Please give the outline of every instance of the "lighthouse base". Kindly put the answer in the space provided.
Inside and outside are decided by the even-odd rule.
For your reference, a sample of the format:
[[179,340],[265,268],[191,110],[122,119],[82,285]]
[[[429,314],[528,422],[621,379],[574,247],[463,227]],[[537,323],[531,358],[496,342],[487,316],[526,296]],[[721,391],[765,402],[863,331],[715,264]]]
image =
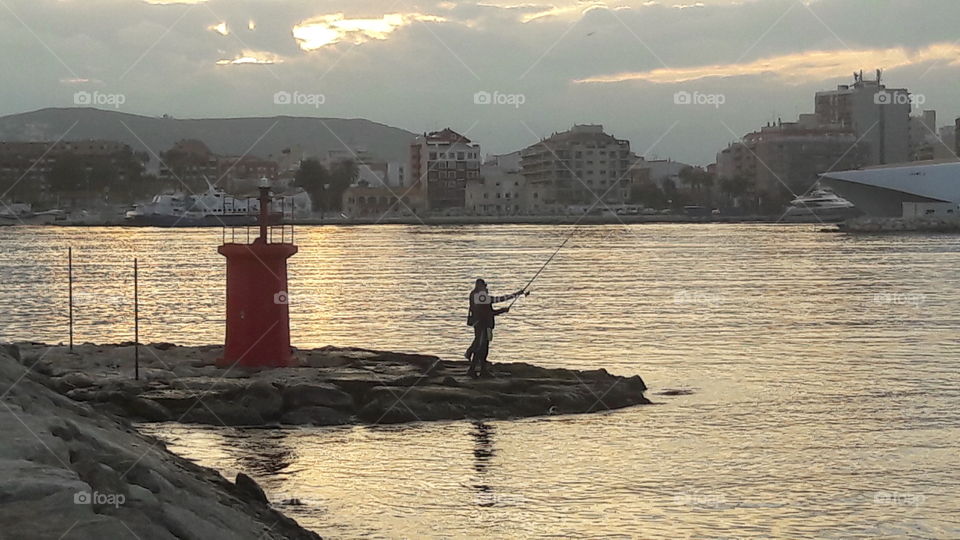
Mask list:
[[224,244],[217,249],[227,260],[227,298],[226,331],[224,355],[215,362],[220,367],[288,367],[298,365],[298,361],[291,349],[287,287],[287,259],[298,251],[295,245],[283,243],[267,243],[258,238],[252,244]]

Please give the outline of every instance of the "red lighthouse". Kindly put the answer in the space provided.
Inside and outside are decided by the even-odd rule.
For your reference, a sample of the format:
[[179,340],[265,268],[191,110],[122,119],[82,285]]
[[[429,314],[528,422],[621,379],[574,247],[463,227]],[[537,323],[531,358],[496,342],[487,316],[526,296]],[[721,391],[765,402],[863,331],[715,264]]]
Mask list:
[[226,332],[224,355],[216,362],[219,367],[241,366],[250,367],[282,367],[296,365],[297,361],[291,350],[287,288],[287,260],[299,250],[293,243],[292,225],[289,230],[283,225],[283,214],[271,214],[271,200],[268,181],[264,178],[259,187],[259,235],[250,243],[248,228],[246,243],[237,241],[235,228],[228,242],[225,231],[223,244],[217,251],[227,259],[226,277],[227,281]]

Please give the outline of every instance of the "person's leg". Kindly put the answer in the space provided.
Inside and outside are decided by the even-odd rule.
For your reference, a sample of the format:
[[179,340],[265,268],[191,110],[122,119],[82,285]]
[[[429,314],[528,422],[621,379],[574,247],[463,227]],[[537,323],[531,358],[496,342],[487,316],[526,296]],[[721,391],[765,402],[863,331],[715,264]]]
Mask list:
[[471,368],[475,373],[478,372],[482,375],[486,369],[486,361],[489,351],[489,329],[483,328],[480,333],[480,337],[476,349],[474,350],[473,359],[474,361]]
[[481,330],[479,325],[473,325],[474,332],[474,336],[473,340],[471,344],[468,348],[464,355],[467,359],[471,361],[472,366],[472,357],[479,341],[481,334]]
[[481,376],[489,375],[489,363],[487,360],[489,354],[489,350],[493,335],[493,329],[487,327],[484,331],[482,339],[482,352],[481,359],[478,363],[479,372]]

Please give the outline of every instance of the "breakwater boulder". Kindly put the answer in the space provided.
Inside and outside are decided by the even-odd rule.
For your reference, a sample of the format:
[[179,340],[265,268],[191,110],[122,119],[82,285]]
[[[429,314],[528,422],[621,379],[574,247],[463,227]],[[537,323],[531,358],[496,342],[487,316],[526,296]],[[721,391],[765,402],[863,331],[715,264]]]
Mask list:
[[[300,527],[296,522],[271,508],[262,497],[262,491],[252,479],[244,476],[231,483],[215,472],[168,452],[161,441],[138,433],[127,421],[96,411],[97,407],[68,398],[59,392],[96,389],[100,381],[99,376],[65,373],[50,379],[58,371],[50,365],[47,375],[23,365],[24,360],[39,368],[42,361],[29,346],[24,350],[1,347],[0,352],[0,460],[0,538],[51,539],[117,538],[222,540],[243,539],[318,539],[317,535]],[[149,416],[155,414],[148,409],[137,409]]]
[[72,399],[130,419],[148,421],[170,421],[232,426],[370,424],[463,419],[502,419],[559,414],[592,413],[649,403],[645,396],[646,386],[639,376],[626,377],[613,375],[602,369],[585,371],[539,367],[524,363],[494,363],[494,377],[475,379],[466,376],[467,362],[444,360],[436,356],[334,347],[298,351],[302,366],[272,369],[219,368],[214,364],[222,349],[216,347],[141,346],[140,380],[134,380],[133,345],[80,345],[71,353],[64,347],[30,343],[6,344],[51,388]]
[[861,233],[891,233],[914,232],[960,233],[960,218],[950,217],[925,217],[903,218],[861,217],[849,220],[840,225],[839,229],[844,232]]

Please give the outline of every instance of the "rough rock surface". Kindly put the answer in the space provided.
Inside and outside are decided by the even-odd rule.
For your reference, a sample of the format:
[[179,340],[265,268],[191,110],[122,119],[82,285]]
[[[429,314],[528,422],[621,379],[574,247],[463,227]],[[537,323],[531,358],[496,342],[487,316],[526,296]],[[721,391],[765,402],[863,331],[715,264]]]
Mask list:
[[647,387],[639,376],[621,377],[599,370],[582,371],[544,368],[524,363],[493,364],[493,378],[472,379],[466,376],[467,362],[443,360],[434,356],[331,347],[296,352],[302,367],[260,370],[215,367],[221,347],[179,347],[167,344],[141,346],[140,380],[134,380],[132,344],[105,346],[83,344],[70,353],[65,347],[30,343],[0,345],[14,354],[50,387],[69,397],[133,420],[168,421],[222,425],[332,425],[352,423],[396,423],[418,421],[465,419],[502,419],[557,414],[589,413],[650,403],[644,396]]
[[[41,357],[31,347],[13,352],[10,347],[0,347],[0,476],[0,538],[59,539],[115,538],[224,540],[235,539],[314,539],[319,537],[268,506],[257,483],[244,476],[234,485],[215,472],[168,452],[161,441],[138,433],[125,421],[111,417],[57,393],[87,391],[89,381],[75,373],[65,373],[53,380],[21,366],[20,361],[38,368]],[[103,405],[128,404],[127,398],[114,400],[112,392],[123,392],[111,386],[105,392]],[[159,413],[141,401],[133,401],[151,416]],[[103,383],[99,374],[88,374],[94,385]],[[23,351],[27,357],[16,358]]]
[[945,216],[941,217],[930,216],[926,217],[900,218],[878,217],[861,217],[848,220],[839,226],[839,231],[855,233],[887,233],[920,232],[949,233],[953,234],[960,233],[960,218]]

